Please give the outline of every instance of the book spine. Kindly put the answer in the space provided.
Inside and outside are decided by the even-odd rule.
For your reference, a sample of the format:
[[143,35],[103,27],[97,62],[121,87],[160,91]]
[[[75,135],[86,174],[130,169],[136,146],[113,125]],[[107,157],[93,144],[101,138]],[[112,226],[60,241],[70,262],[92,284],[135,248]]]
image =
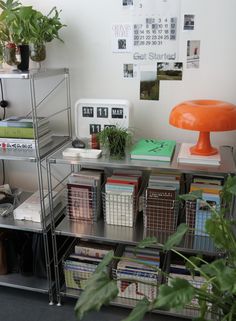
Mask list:
[[88,257],[103,258],[108,252],[108,250],[99,249],[83,247],[79,246],[75,246],[75,252],[77,255],[88,256]]
[[35,143],[29,142],[30,143],[24,142],[19,142],[17,143],[13,141],[14,142],[8,142],[10,141],[4,142],[5,141],[0,141],[0,149],[12,149],[16,150],[21,149],[31,150],[36,148],[36,147]]
[[29,138],[33,139],[34,137],[34,129],[32,128],[27,128],[9,127],[0,127],[0,137],[13,138]]

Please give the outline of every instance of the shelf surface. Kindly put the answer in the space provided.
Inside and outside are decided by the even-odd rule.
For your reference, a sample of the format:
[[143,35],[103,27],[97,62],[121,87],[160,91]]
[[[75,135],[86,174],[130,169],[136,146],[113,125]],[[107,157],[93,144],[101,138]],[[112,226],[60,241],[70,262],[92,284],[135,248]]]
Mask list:
[[68,74],[69,72],[70,71],[66,68],[51,69],[47,69],[41,68],[43,69],[31,69],[28,71],[13,70],[5,69],[1,69],[0,72],[0,78],[5,79],[33,79],[42,78],[59,75]]
[[132,160],[128,155],[125,159],[119,160],[114,160],[107,157],[103,156],[97,159],[63,157],[62,153],[65,148],[72,147],[71,142],[66,146],[65,146],[50,156],[48,160],[50,163],[69,164],[77,164],[83,166],[98,168],[98,167],[121,168],[144,169],[150,170],[151,169],[159,169],[182,172],[185,173],[197,173],[218,174],[227,174],[236,172],[236,168],[232,153],[230,148],[226,147],[220,147],[220,150],[222,162],[220,166],[215,166],[192,164],[185,164],[177,162],[177,158],[180,146],[180,144],[177,144],[173,158],[171,162],[162,162],[143,160]]
[[[37,160],[36,150],[27,150],[21,149],[23,150],[5,149],[0,149],[0,159],[7,160],[16,160],[25,161],[36,162]],[[52,142],[51,142],[42,148],[40,148],[40,156],[39,154],[40,159],[43,159],[62,145],[66,143],[69,139],[69,137],[67,136],[52,136]]]
[[38,278],[34,276],[24,276],[20,274],[16,273],[11,273],[4,275],[0,275],[0,285],[9,287],[21,289],[33,291],[43,293],[48,293],[49,289],[48,283],[46,279]]
[[[77,237],[84,239],[116,243],[131,244],[137,244],[145,238],[148,237],[156,237],[158,243],[155,247],[160,248],[162,244],[166,242],[168,238],[174,232],[166,231],[157,231],[146,229],[144,229],[141,220],[137,222],[136,227],[129,227],[112,225],[106,224],[101,218],[98,222],[90,223],[82,221],[74,221],[65,216],[61,223],[56,227],[55,232],[58,235]],[[216,255],[220,254],[209,237],[203,236],[188,235],[186,234],[179,246],[175,248],[182,252],[189,253],[200,253],[208,255]]]
[[[151,311],[158,314],[160,314],[174,316],[190,319],[188,318],[195,318],[199,316],[199,310],[196,308],[186,308],[184,309],[179,311],[172,309],[169,311],[161,310],[157,310]],[[139,302],[138,300],[119,297],[115,298],[117,299],[112,300],[109,304],[114,306],[130,308],[130,309],[134,308],[137,303]],[[71,289],[67,288],[64,286],[61,290],[60,294],[65,297],[69,297],[71,298],[78,299],[79,296],[81,292],[81,290]]]

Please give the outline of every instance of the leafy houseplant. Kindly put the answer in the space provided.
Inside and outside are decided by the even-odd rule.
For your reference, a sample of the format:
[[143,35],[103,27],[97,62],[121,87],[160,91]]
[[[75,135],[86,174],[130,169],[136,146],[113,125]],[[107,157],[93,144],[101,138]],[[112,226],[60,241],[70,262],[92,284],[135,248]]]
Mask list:
[[108,149],[111,158],[120,159],[124,158],[125,156],[125,151],[127,147],[131,144],[132,140],[132,133],[127,130],[129,129],[118,127],[120,126],[108,126],[110,127],[105,127],[102,131],[97,134],[97,137],[100,144],[106,149]]
[[[29,46],[29,44],[33,44],[31,47],[31,58],[35,61],[40,61],[44,60],[46,56],[45,51],[45,43],[51,41],[56,38],[62,41],[58,32],[64,26],[60,21],[59,13],[55,6],[45,17],[41,12],[36,10],[31,6],[23,6],[20,2],[13,0],[6,0],[6,2],[0,0],[0,7],[2,11],[0,15],[0,37],[1,45],[11,49],[11,54],[9,57],[14,55],[14,49],[16,52],[19,46]],[[5,61],[9,64],[15,64],[16,62],[13,58],[13,62]],[[29,57],[29,50],[27,54]]]
[[[233,199],[236,195],[236,177],[229,176],[224,186],[221,196],[223,207],[216,209],[206,202],[205,203],[211,211],[211,218],[207,220],[205,228],[217,248],[221,251],[222,257],[216,259],[211,262],[207,262],[199,256],[191,257],[187,257],[176,249],[189,228],[184,224],[180,224],[175,233],[167,239],[167,242],[161,247],[164,252],[172,251],[186,261],[186,268],[190,271],[193,276],[198,272],[205,280],[201,287],[197,287],[186,279],[174,278],[170,275],[153,266],[153,268],[168,277],[171,280],[166,284],[162,284],[159,288],[157,297],[151,302],[145,298],[139,301],[136,306],[125,321],[141,321],[146,313],[155,309],[176,309],[181,310],[194,299],[198,301],[199,315],[195,320],[202,321],[210,320],[231,321],[236,321],[236,243],[235,226],[236,222],[231,217],[227,217],[232,205]],[[118,289],[114,280],[112,280],[106,272],[105,268],[115,257],[112,251],[107,254],[100,264],[92,277],[88,280],[88,284],[78,300],[75,309],[76,315],[80,321],[88,311],[95,310],[99,310],[102,305],[117,297]],[[156,238],[149,237],[138,244],[140,248],[157,244]],[[191,193],[180,196],[184,200],[195,200],[201,197],[201,193]]]

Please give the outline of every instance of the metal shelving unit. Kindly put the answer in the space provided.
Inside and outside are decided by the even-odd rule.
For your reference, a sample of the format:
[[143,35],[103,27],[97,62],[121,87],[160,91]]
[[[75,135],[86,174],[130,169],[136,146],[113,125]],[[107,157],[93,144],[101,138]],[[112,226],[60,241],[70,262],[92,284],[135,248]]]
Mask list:
[[[50,195],[55,188],[65,188],[67,179],[71,172],[78,170],[82,167],[98,169],[111,169],[116,168],[139,169],[147,171],[154,169],[173,171],[191,175],[196,173],[209,175],[218,174],[224,175],[225,177],[229,174],[236,174],[236,169],[235,164],[231,150],[227,147],[221,147],[220,150],[222,161],[221,165],[216,167],[212,166],[185,165],[177,163],[177,157],[180,145],[177,145],[172,162],[164,162],[131,160],[128,156],[125,160],[112,160],[104,156],[98,159],[69,158],[63,157],[62,153],[63,149],[71,146],[67,145],[62,148],[47,158],[47,164],[49,187]],[[60,282],[60,264],[61,260],[57,255],[57,239],[59,236],[73,240],[76,238],[97,242],[108,243],[136,244],[146,237],[151,236],[155,236],[162,245],[173,232],[148,230],[143,227],[142,217],[138,219],[137,224],[133,227],[118,226],[105,224],[102,219],[96,222],[91,223],[80,221],[76,221],[70,220],[66,214],[66,210],[64,209],[64,217],[57,226],[52,222],[54,239],[54,255],[57,294],[57,298],[59,306],[62,297],[67,296],[75,298],[79,296],[79,290],[65,289],[65,285]],[[220,254],[213,244],[209,237],[190,234],[185,236],[181,244],[176,248],[181,251],[187,254],[201,253],[208,256],[218,256]],[[164,313],[181,317],[186,318],[197,316],[197,309],[188,309],[181,313],[177,311],[156,311],[159,313]],[[120,306],[133,307],[137,301],[123,298],[117,298],[112,304]],[[56,169],[59,173],[61,168],[69,170],[61,178],[56,186],[53,186],[51,177]],[[53,205],[51,205],[52,221],[53,221]],[[51,204],[53,202],[51,197]],[[156,247],[158,250],[158,243]]]
[[[34,276],[25,276],[18,273],[11,273],[0,276],[0,285],[44,293],[47,293],[49,297],[49,303],[53,305],[53,294],[56,283],[52,279],[52,272],[51,270],[53,257],[52,252],[49,247],[51,240],[51,222],[50,215],[46,216],[45,203],[45,198],[48,197],[48,192],[45,194],[45,186],[48,187],[47,180],[46,167],[45,163],[46,157],[53,153],[71,139],[71,110],[70,93],[69,70],[65,68],[57,69],[39,69],[29,70],[28,72],[0,70],[0,79],[6,79],[9,83],[13,80],[26,82],[29,87],[28,97],[31,106],[31,110],[29,114],[32,118],[34,127],[36,148],[30,151],[24,150],[9,150],[11,149],[0,150],[0,159],[8,162],[13,161],[25,162],[27,167],[27,162],[34,163],[35,167],[35,174],[41,201],[41,222],[37,223],[32,221],[20,220],[14,220],[13,215],[5,217],[0,217],[0,227],[4,229],[36,233],[41,234],[43,239],[44,252],[47,278],[43,279]],[[46,117],[50,119],[58,115],[63,115],[63,119],[67,119],[66,135],[62,136],[53,135],[52,142],[42,148],[39,148],[38,122],[37,119],[39,115],[42,116],[41,112],[43,104],[49,97],[53,97],[53,94],[57,94],[58,90],[63,90],[63,96],[65,92],[65,105],[59,109],[51,113],[47,113]],[[55,216],[53,221],[57,221],[62,209],[61,204],[54,209]],[[39,86],[44,86],[45,93],[39,100]],[[46,78],[50,78],[52,85],[51,89],[46,88]],[[22,196],[19,201],[22,202],[27,198]],[[42,78],[43,83],[37,83]]]

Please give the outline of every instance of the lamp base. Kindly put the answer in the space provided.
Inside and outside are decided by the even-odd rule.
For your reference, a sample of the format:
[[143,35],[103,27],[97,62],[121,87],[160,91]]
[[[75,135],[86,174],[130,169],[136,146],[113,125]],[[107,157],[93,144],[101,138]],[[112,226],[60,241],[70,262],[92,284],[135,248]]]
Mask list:
[[210,133],[208,132],[199,132],[199,136],[198,141],[196,145],[191,147],[190,149],[190,153],[194,155],[198,155],[207,156],[214,155],[218,153],[218,149],[211,146],[210,139]]

